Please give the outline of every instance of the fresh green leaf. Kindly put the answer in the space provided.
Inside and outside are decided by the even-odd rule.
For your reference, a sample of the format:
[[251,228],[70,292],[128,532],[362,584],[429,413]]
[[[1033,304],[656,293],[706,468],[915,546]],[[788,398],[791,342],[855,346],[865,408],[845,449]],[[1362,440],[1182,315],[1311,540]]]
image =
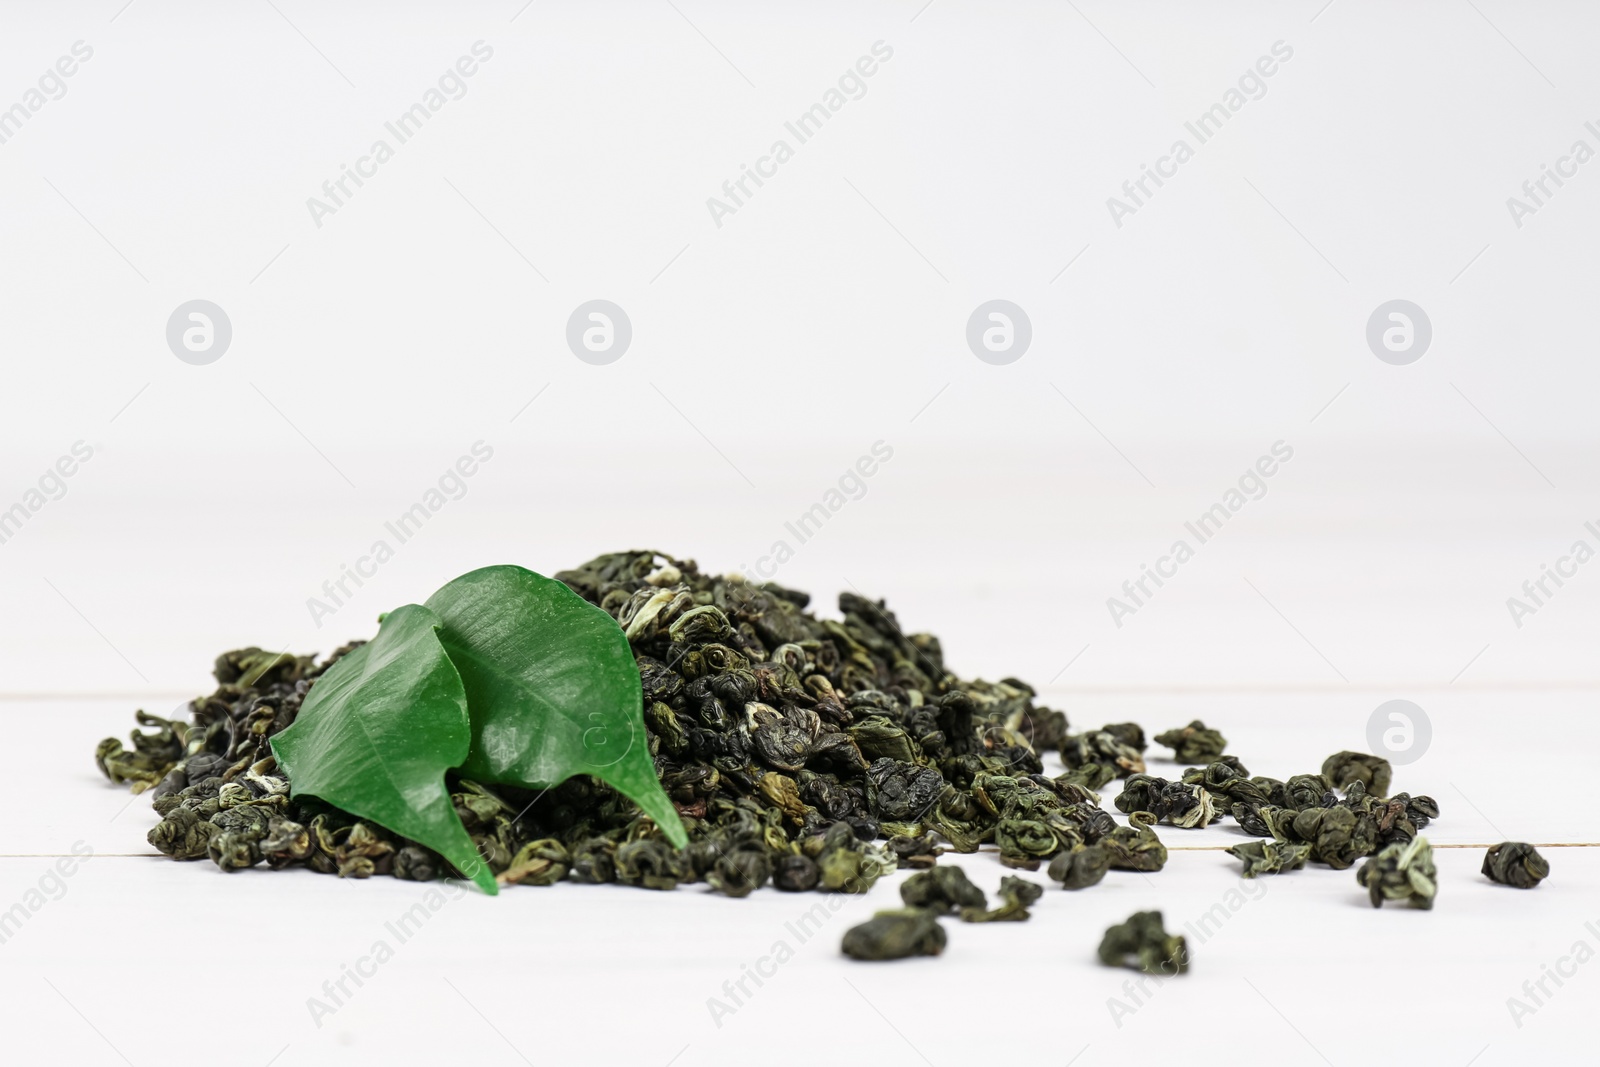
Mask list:
[[342,657],[310,689],[294,723],[272,738],[273,751],[291,781],[294,795],[309,794],[433,849],[491,894],[497,891],[496,882],[457,815],[445,785],[444,773],[466,760],[472,737],[462,679],[439,641],[440,620],[427,608],[410,604],[388,614],[375,639]]
[[473,745],[460,773],[476,781],[543,788],[556,785],[576,774],[588,774],[604,780],[636,802],[678,848],[687,844],[687,835],[670,800],[661,789],[649,752],[643,720],[641,678],[627,639],[615,620],[561,583],[514,565],[486,567],[459,577],[436,592],[426,604],[444,623],[438,635],[466,686]]

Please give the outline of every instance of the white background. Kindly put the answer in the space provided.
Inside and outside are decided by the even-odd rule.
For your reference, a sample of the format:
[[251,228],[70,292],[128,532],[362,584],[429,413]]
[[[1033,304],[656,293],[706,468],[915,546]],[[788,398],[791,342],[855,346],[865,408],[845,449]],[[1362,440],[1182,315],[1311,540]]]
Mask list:
[[[841,588],[886,597],[906,628],[940,633],[954,670],[1030,680],[1080,728],[1131,716],[1155,731],[1202,715],[1258,773],[1289,775],[1365,738],[1382,700],[1414,699],[1432,720],[1432,746],[1396,782],[1440,799],[1439,843],[1600,841],[1580,771],[1545,778],[1558,753],[1592,751],[1598,564],[1584,567],[1518,627],[1506,604],[1600,520],[1600,458],[1590,306],[1600,162],[1587,165],[1517,227],[1506,202],[1600,123],[1592,11],[1574,4],[927,4],[313,4],[109,2],[0,8],[0,109],[17,102],[80,40],[94,55],[0,147],[0,312],[5,315],[0,510],[15,504],[78,440],[94,456],[0,548],[0,906],[9,906],[79,839],[99,854],[0,951],[6,1042],[35,1057],[146,1064],[191,1041],[257,1063],[373,1062],[416,1054],[642,1063],[808,1062],[821,1055],[946,1064],[1035,1044],[1053,1062],[1109,1063],[1137,1045],[1220,1063],[1242,1042],[1293,1062],[1351,1064],[1380,1051],[1446,1063],[1525,1063],[1572,1040],[1600,979],[1585,966],[1518,1028],[1505,1002],[1589,933],[1600,870],[1591,850],[1549,849],[1556,874],[1533,895],[1483,883],[1477,849],[1440,850],[1445,883],[1434,913],[1370,912],[1350,872],[1307,871],[1276,880],[1196,953],[1196,969],[1118,1027],[1106,1004],[1127,976],[1093,964],[1100,930],[1136,907],[1162,907],[1177,926],[1238,886],[1220,852],[1176,852],[1163,874],[1045,898],[1027,925],[953,928],[946,958],[871,969],[837,959],[837,934],[896,897],[890,885],[848,905],[749,1006],[716,1027],[704,1003],[816,899],[560,888],[457,902],[320,1030],[304,1002],[421,893],[415,885],[215,870],[139,858],[152,813],[94,778],[92,744],[207,688],[211,657],[241,643],[325,652],[464,570],[506,561],[549,573],[615,548],[658,547],[718,571],[752,567],[781,537],[798,551],[775,575],[830,611]],[[1106,605],[1279,440],[1294,458],[1139,611],[1116,625]],[[455,98],[319,228],[306,206],[480,39],[494,51]],[[881,40],[894,55],[747,203],[717,226],[705,204]],[[330,619],[307,605],[480,439],[494,457]],[[1106,205],[1280,41],[1294,51],[1253,98],[1120,228]],[[598,297],[627,310],[634,341],[610,366],[581,363],[563,336],[574,307]],[[981,363],[965,345],[967,317],[996,297],[1027,310],[1033,345],[1007,367]],[[191,367],[166,347],[167,317],[192,298],[224,307],[234,339],[220,360]],[[1422,306],[1434,339],[1417,363],[1389,366],[1366,346],[1367,317],[1392,298]],[[894,456],[804,545],[785,530],[880,440]],[[1001,871],[983,855],[965,862],[991,890]],[[1231,844],[1222,828],[1168,843]]]

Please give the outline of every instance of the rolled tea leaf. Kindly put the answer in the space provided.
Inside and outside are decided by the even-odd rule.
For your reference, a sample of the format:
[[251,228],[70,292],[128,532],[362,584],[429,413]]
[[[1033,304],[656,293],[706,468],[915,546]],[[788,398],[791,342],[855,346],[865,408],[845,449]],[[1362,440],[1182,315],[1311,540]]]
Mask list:
[[1110,734],[1122,743],[1140,752],[1144,751],[1147,747],[1143,728],[1139,724],[1131,722],[1108,724],[1103,726],[1101,732]]
[[1047,870],[1049,877],[1063,883],[1064,888],[1073,890],[1090,887],[1102,881],[1111,863],[1111,857],[1105,848],[1099,845],[1089,845],[1058,854],[1051,862]]
[[1236,802],[1263,804],[1271,802],[1270,788],[1273,783],[1272,779],[1264,779],[1259,783],[1254,781],[1237,766],[1238,761],[1232,757],[1225,757],[1200,768],[1188,768],[1181,777],[1183,783],[1202,787],[1212,794],[1227,798],[1229,807]]
[[1252,878],[1259,874],[1275,874],[1303,868],[1311,852],[1311,845],[1265,840],[1241,843],[1226,850],[1229,854],[1243,861],[1242,877]]
[[878,912],[871,920],[851,928],[844,934],[841,947],[844,954],[854,959],[866,961],[880,961],[900,959],[918,955],[939,955],[947,944],[946,934],[932,912],[914,908]]
[[772,873],[770,854],[764,845],[752,841],[734,846],[722,852],[706,875],[706,880],[712,890],[741,899],[767,883]]
[[1310,859],[1338,869],[1346,869],[1361,857],[1370,855],[1377,849],[1377,824],[1370,815],[1339,806],[1328,808],[1311,808],[1294,815],[1288,825],[1278,827],[1286,831],[1291,840],[1311,846]]
[[791,854],[782,857],[777,861],[772,876],[774,888],[787,892],[804,892],[814,890],[820,880],[820,872],[814,860],[804,855]]
[[1166,731],[1154,737],[1155,742],[1174,749],[1176,761],[1188,763],[1208,763],[1221,757],[1227,741],[1219,731],[1209,728],[1200,720],[1195,720],[1186,726]]
[[1204,787],[1186,781],[1170,782],[1166,779],[1146,774],[1134,774],[1127,779],[1123,789],[1114,799],[1114,805],[1121,812],[1146,811],[1180,828],[1203,828],[1218,816],[1211,792]]
[[1533,845],[1522,842],[1503,842],[1488,848],[1482,867],[1483,874],[1498,883],[1525,889],[1536,887],[1549,874],[1549,864]]
[[1026,921],[1030,916],[1028,908],[1039,900],[1043,893],[1043,886],[1022,878],[1008,875],[1003,877],[998,895],[1001,899],[1001,907],[989,911],[982,905],[961,908],[960,918],[967,922]]
[[885,846],[860,840],[848,823],[836,823],[823,833],[819,854],[816,859],[821,888],[829,892],[866,893],[882,877],[897,869],[897,859]]
[[497,891],[495,880],[460,821],[445,786],[444,775],[467,759],[471,738],[463,681],[438,640],[439,618],[425,606],[409,605],[387,614],[375,639],[341,658],[310,688],[294,723],[270,739],[275,756],[290,780],[294,796],[311,795],[437,851],[491,895]]
[[532,841],[525,845],[513,856],[508,867],[496,877],[499,883],[538,886],[547,886],[555,884],[565,878],[570,867],[571,859],[569,851],[556,839],[549,838]]
[[1118,768],[1108,763],[1084,763],[1053,779],[1060,786],[1080,786],[1092,791],[1098,790],[1118,776]]
[[426,604],[444,622],[439,637],[464,682],[471,721],[471,748],[460,774],[477,781],[546,789],[582,773],[600,778],[633,800],[679,849],[687,845],[687,834],[672,803],[660,786],[648,748],[643,712],[640,673],[625,633],[610,615],[583,600],[566,585],[517,566],[501,565],[470,572],[441,587]]
[[615,858],[615,872],[617,881],[626,885],[663,891],[676,889],[679,884],[693,880],[694,871],[686,854],[681,850],[675,850],[659,839],[643,838],[618,845]]
[[[1324,806],[1337,800],[1337,795],[1329,796],[1334,790],[1333,784],[1326,774],[1302,774],[1291,776],[1284,785],[1282,801],[1276,802],[1278,806],[1302,810],[1306,808]],[[1337,757],[1331,757],[1327,762],[1331,763]]]
[[1360,781],[1368,793],[1376,797],[1387,797],[1392,775],[1391,765],[1387,759],[1373,755],[1344,750],[1327,758],[1323,764],[1322,773],[1336,789],[1345,790],[1354,782]]
[[1123,923],[1112,926],[1106,931],[1098,951],[1101,962],[1109,966],[1126,966],[1155,976],[1164,977],[1186,973],[1189,963],[1186,941],[1181,935],[1169,935],[1164,931],[1162,913],[1158,911],[1142,911],[1134,914]]
[[1367,888],[1373,908],[1379,907],[1386,901],[1404,901],[1417,908],[1432,909],[1437,890],[1437,872],[1432,859],[1430,843],[1424,838],[1418,837],[1408,842],[1391,844],[1366,861],[1358,871],[1358,883]]
[[906,906],[926,910],[937,915],[949,914],[966,907],[975,907],[983,911],[987,906],[987,900],[983,891],[971,882],[962,868],[952,865],[942,865],[911,875],[900,887],[901,897]]
[[1162,869],[1167,859],[1167,850],[1157,834],[1150,827],[1156,820],[1150,812],[1136,811],[1129,814],[1129,826],[1119,826],[1099,842],[1108,855],[1110,868],[1150,872]]
[[[1067,736],[1062,739],[1060,750],[1062,761],[1071,770],[1077,770],[1092,764],[1108,764],[1113,766],[1115,776],[1125,776],[1136,773],[1143,773],[1146,769],[1141,749],[1127,743],[1122,736],[1102,730]],[[1089,789],[1098,788],[1097,784],[1089,784]]]

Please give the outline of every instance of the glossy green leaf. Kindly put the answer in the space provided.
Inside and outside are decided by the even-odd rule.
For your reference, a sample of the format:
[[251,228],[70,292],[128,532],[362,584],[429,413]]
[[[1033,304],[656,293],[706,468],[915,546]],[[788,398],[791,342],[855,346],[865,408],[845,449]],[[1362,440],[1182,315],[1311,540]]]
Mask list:
[[375,639],[342,657],[311,687],[294,723],[272,738],[273,751],[291,781],[294,795],[308,794],[433,849],[491,894],[497,891],[496,882],[457,815],[445,785],[445,773],[466,760],[472,737],[462,679],[439,641],[440,620],[426,607],[408,605],[387,614]]
[[641,679],[627,639],[615,620],[561,583],[514,565],[486,567],[453,580],[429,598],[427,605],[444,623],[438,635],[465,683],[473,742],[461,775],[482,782],[549,788],[579,773],[599,777],[629,797],[654,820],[672,842],[682,848],[688,840],[675,808],[660,786],[649,752],[643,720]]

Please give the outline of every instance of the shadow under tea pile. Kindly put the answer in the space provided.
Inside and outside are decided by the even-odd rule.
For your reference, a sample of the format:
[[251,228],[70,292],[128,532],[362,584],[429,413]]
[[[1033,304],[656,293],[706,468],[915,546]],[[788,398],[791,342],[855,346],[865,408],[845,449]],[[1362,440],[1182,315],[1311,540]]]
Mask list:
[[[598,779],[580,775],[545,791],[480,784],[451,773],[445,778],[457,814],[499,883],[618,882],[659,890],[700,881],[736,897],[770,882],[779,889],[862,892],[896,866],[928,867],[946,846],[966,853],[992,841],[1008,866],[1036,870],[1042,860],[1101,844],[1100,866],[1160,869],[1166,852],[1149,828],[1119,828],[1093,792],[1109,780],[1143,772],[1143,733],[1131,724],[1069,738],[1064,714],[1032,705],[1033,690],[1021,681],[965,681],[946,671],[937,637],[903,633],[883,604],[841,593],[839,622],[812,616],[807,595],[775,585],[701,574],[693,562],[643,551],[609,554],[554,577],[616,620],[629,641],[642,678],[644,737],[658,777],[689,831],[689,847],[675,849],[632,801]],[[150,844],[177,859],[209,858],[225,869],[301,866],[354,878],[380,874],[425,881],[453,871],[437,853],[311,797],[294,797],[268,741],[291,725],[317,679],[360,641],[322,660],[245,649],[218,657],[217,692],[189,703],[190,723],[140,713],[132,751],[110,738],[97,748],[97,764],[111,780],[150,790],[161,821],[149,834]],[[1058,746],[1069,771],[1047,778],[1036,752]]]

